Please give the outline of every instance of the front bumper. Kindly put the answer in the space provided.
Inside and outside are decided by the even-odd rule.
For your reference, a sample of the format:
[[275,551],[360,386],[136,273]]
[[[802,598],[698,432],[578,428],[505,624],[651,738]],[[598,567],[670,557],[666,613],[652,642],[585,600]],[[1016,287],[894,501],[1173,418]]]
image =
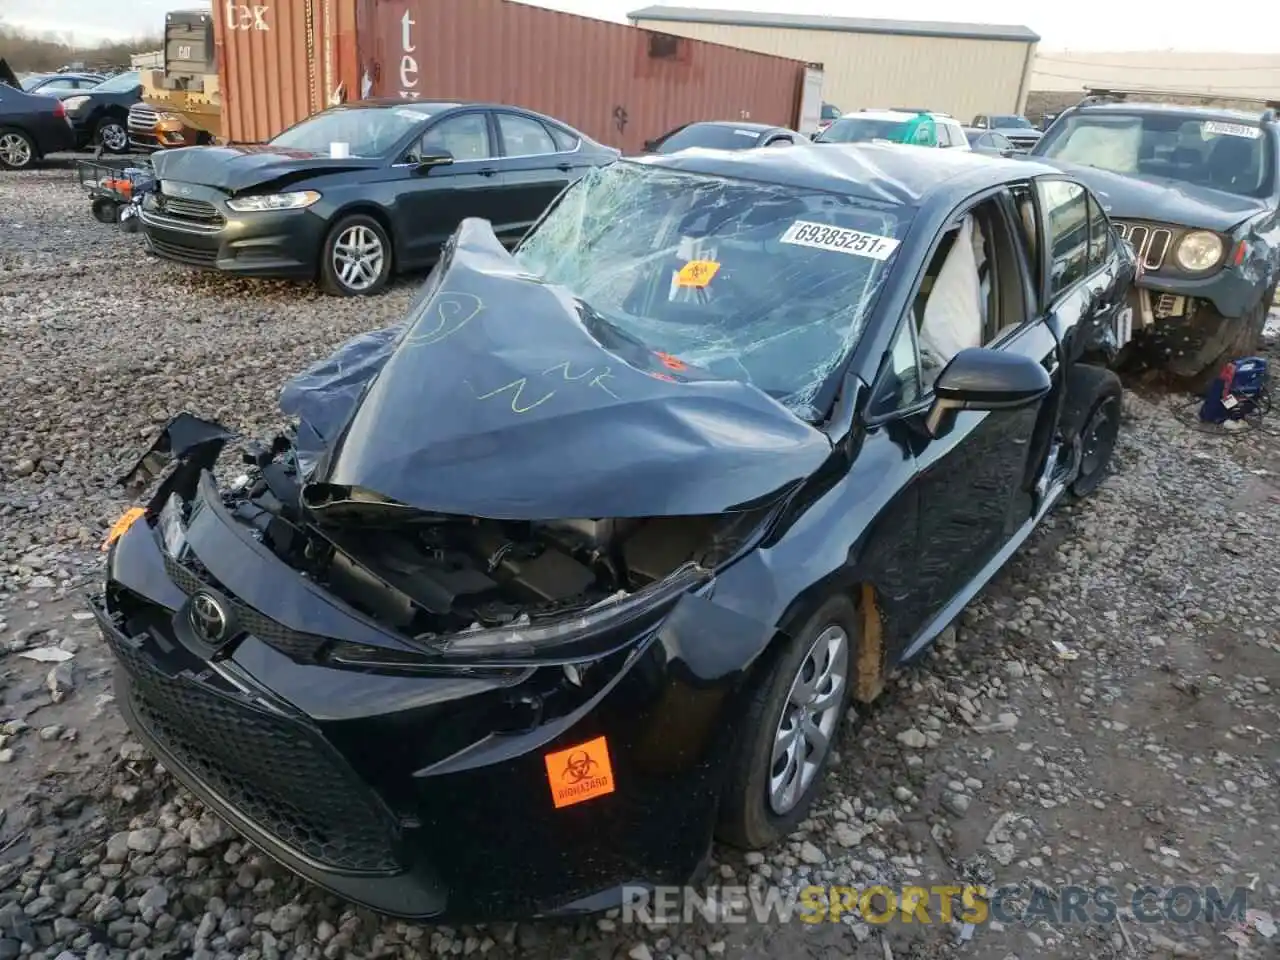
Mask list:
[[[155,530],[137,522],[110,550],[106,593],[93,610],[118,663],[119,702],[128,724],[187,788],[285,866],[314,883],[384,913],[406,917],[478,921],[593,912],[619,903],[625,887],[686,883],[700,872],[708,854],[732,729],[728,722],[743,673],[697,654],[717,632],[751,627],[702,599],[686,595],[661,626],[605,656],[575,666],[576,683],[562,663],[506,668],[478,665],[413,676],[357,672],[295,660],[282,651],[298,632],[248,606],[274,595],[281,609],[326,618],[336,614],[303,599],[312,588],[279,561],[267,562],[261,545],[220,504],[189,530],[188,542],[207,575],[237,604],[246,635],[214,651],[197,639],[189,615],[189,596],[205,586],[163,552]],[[557,808],[555,776],[568,775],[559,754],[605,738],[614,790]]]
[[1228,268],[1213,277],[1190,279],[1148,274],[1130,291],[1129,304],[1133,310],[1134,332],[1147,346],[1169,357],[1193,356],[1213,350],[1216,344],[1225,341],[1264,295],[1263,287]]
[[309,210],[298,210],[237,214],[221,206],[221,221],[212,223],[170,216],[144,206],[140,219],[148,250],[159,257],[198,267],[247,276],[310,279],[315,276],[327,224],[323,218]]

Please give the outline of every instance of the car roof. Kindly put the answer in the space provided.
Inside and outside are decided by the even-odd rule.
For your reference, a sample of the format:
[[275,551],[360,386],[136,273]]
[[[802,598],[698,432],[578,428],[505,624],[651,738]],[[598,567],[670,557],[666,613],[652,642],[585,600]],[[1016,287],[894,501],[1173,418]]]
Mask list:
[[1130,115],[1137,113],[1160,114],[1184,117],[1189,120],[1196,119],[1218,120],[1259,124],[1261,112],[1255,113],[1238,109],[1180,104],[1170,104],[1140,101],[1126,101],[1115,103],[1080,104],[1075,110],[1082,113],[1101,114]]
[[786,150],[738,151],[734,152],[693,149],[671,154],[631,158],[622,161],[648,164],[691,173],[768,183],[826,192],[904,206],[919,206],[927,196],[951,183],[963,181],[974,190],[1039,175],[1061,174],[1056,168],[1028,159],[997,159],[961,150],[924,150],[912,145],[868,143],[803,143]]
[[776,129],[786,129],[771,125],[753,122],[717,121],[696,121],[686,125],[680,129],[688,129],[694,127],[717,127],[746,130],[757,132],[763,132]]

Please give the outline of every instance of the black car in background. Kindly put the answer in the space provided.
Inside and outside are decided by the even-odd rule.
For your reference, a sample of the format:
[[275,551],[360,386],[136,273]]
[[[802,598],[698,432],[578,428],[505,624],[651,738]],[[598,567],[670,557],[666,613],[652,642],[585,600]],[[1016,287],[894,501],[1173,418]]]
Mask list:
[[1003,156],[1010,156],[1019,151],[1007,137],[996,131],[965,127],[964,133],[972,150],[979,153]]
[[62,93],[96,87],[106,79],[105,75],[78,73],[54,73],[26,77],[21,82],[22,89],[28,92],[49,95],[57,95]]
[[687,124],[676,128],[658,138],[645,142],[645,152],[668,154],[690,148],[702,148],[736,150],[764,147],[790,146],[800,142],[808,142],[808,138],[793,130],[783,127],[743,122],[719,121],[706,121]]
[[152,253],[188,264],[251,276],[318,279],[325,290],[338,295],[371,294],[383,288],[393,273],[428,266],[463,218],[488,219],[503,242],[513,246],[561,191],[590,168],[614,161],[620,154],[556,120],[514,107],[450,102],[370,100],[334,108],[305,119],[263,146],[182,148],[154,155],[153,165],[161,190],[146,197],[140,217]]
[[1121,96],[1092,96],[1061,113],[1031,154],[1039,161],[1050,163],[1089,184],[1138,254],[1144,272],[1133,293],[1134,339],[1129,355],[1143,354],[1148,361],[1200,386],[1212,380],[1224,362],[1256,351],[1280,277],[1280,125],[1275,104],[1258,113],[1210,107],[1132,102]]
[[49,153],[75,149],[76,136],[62,101],[54,97],[30,94],[6,83],[0,83],[0,167],[7,169],[25,169]]
[[61,97],[77,133],[77,146],[82,148],[99,143],[105,152],[118,154],[127,152],[129,148],[127,121],[130,107],[141,101],[142,90],[141,75],[137,70],[114,76],[92,87],[82,90],[60,90],[55,93]]
[[760,849],[793,834],[819,794],[851,700],[873,701],[896,666],[922,653],[1065,496],[1086,496],[1104,479],[1119,425],[1121,388],[1113,372],[1088,362],[1115,317],[1135,265],[1087,188],[1040,163],[886,145],[836,145],[821,149],[694,151],[624,160],[586,172],[511,253],[486,221],[466,219],[402,323],[360,336],[286,385],[280,404],[298,430],[224,459],[233,485],[214,480],[230,431],[187,415],[174,419],[127,479],[132,487],[170,466],[149,501],[114,527],[96,619],[118,663],[116,701],[134,732],[198,798],[288,868],[344,897],[397,916],[466,920],[568,915],[615,907],[627,887],[686,884],[706,861],[713,836]]

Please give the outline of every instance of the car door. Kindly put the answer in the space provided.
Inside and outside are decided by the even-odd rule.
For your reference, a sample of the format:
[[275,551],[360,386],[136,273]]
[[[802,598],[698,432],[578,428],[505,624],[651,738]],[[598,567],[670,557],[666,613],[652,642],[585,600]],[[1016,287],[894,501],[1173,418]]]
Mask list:
[[[405,265],[419,265],[430,261],[464,218],[477,217],[488,220],[498,229],[505,216],[502,192],[503,185],[491,121],[486,110],[475,109],[448,113],[428,125],[417,142],[411,146],[393,167],[398,184],[395,221],[396,247]],[[446,153],[453,158],[451,163],[423,168],[420,164],[421,157]]]
[[[904,356],[914,351],[920,384],[916,397],[891,415],[914,426],[906,432],[916,464],[911,483],[919,505],[919,551],[915,567],[920,628],[943,611],[972,584],[990,573],[1009,541],[1032,520],[1035,503],[1027,483],[1039,425],[1047,419],[1040,403],[1016,410],[958,412],[939,436],[931,436],[918,425],[933,402],[932,383],[945,364],[933,362],[923,354],[929,351],[930,299],[939,297],[942,304],[964,302],[982,282],[942,287],[948,277],[964,277],[965,250],[976,250],[975,223],[991,264],[989,291],[999,290],[1000,315],[1009,322],[989,327],[982,316],[982,330],[970,344],[1032,357],[1054,372],[1059,366],[1058,344],[1043,316],[1036,308],[1028,265],[1020,249],[1006,188],[974,198],[958,208],[936,239],[927,266],[916,281],[914,303],[897,334],[894,352]],[[982,275],[977,256],[973,255],[973,275]],[[878,385],[873,394],[879,404],[883,387]],[[901,341],[914,336],[911,348]]]
[[495,110],[494,115],[502,157],[503,185],[503,224],[499,234],[505,242],[516,243],[566,186],[580,175],[586,164],[579,148],[581,142],[564,131],[555,131],[536,117],[508,110]]

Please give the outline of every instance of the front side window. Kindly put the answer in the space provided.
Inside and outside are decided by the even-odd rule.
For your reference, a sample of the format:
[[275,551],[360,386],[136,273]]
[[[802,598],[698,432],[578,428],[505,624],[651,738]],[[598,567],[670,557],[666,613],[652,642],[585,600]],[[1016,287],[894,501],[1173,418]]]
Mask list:
[[1170,180],[1222,190],[1244,196],[1259,197],[1267,196],[1273,183],[1275,160],[1272,147],[1257,121],[1194,119],[1180,113],[1123,113],[1109,109],[1105,112],[1081,112],[1064,117],[1046,133],[1035,151],[1037,155],[1085,165],[1121,174]]
[[126,93],[141,85],[141,75],[137,72],[129,72],[115,76],[97,85],[93,88],[95,92],[110,93]]
[[270,146],[330,156],[347,156],[365,158],[381,157],[396,146],[414,127],[422,124],[430,116],[427,112],[409,108],[356,108],[334,109],[317,114],[286,130],[270,142]]
[[749,382],[805,417],[830,372],[859,340],[907,223],[899,207],[820,191],[686,173],[644,163],[625,161],[591,171],[568,192],[517,248],[516,257],[532,274],[563,288],[580,303],[589,327],[615,350],[639,349],[662,357],[667,368],[682,375]]
[[421,149],[425,155],[444,152],[452,156],[455,161],[472,161],[488,159],[494,156],[490,139],[487,121],[484,113],[474,112],[443,119],[426,132],[422,140]]
[[1107,263],[1112,251],[1112,236],[1109,221],[1099,202],[1093,195],[1089,193],[1088,198],[1090,232],[1088,261],[1090,273],[1102,268]]
[[1047,224],[1051,262],[1050,269],[1050,298],[1054,297],[1086,276],[1088,269],[1088,247],[1089,229],[1088,210],[1085,189],[1077,183],[1050,179],[1037,181],[1041,210]]

